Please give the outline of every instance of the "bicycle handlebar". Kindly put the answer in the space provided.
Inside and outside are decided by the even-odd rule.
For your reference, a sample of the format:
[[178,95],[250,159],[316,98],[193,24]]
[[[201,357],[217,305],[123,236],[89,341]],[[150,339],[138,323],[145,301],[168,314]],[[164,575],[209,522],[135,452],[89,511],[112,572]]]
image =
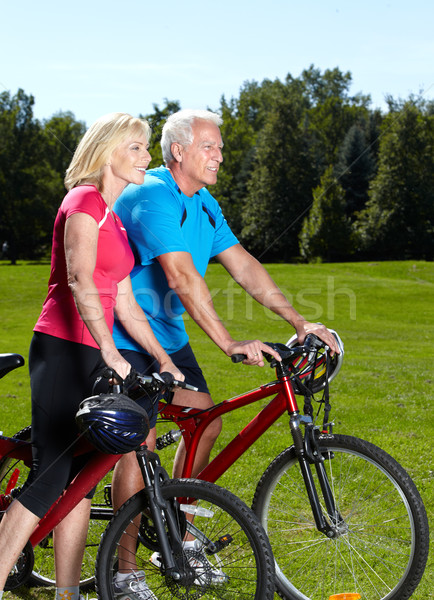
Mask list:
[[191,391],[198,391],[198,388],[186,383],[186,382],[174,379],[173,375],[168,372],[164,372],[159,374],[154,372],[151,377],[138,375],[138,380],[146,379],[146,382],[151,382],[148,380],[153,380],[161,383],[161,387],[167,387],[171,389],[178,387],[184,389]]
[[[154,373],[148,376],[137,373],[133,367],[127,377],[123,379],[112,369],[107,368],[104,373],[104,377],[115,380],[120,383],[112,383],[113,391],[119,392],[123,391],[127,395],[133,399],[142,396],[143,392],[154,394],[166,390],[173,391],[176,387],[193,391],[198,391],[198,388],[184,382],[175,379],[172,374],[168,372],[159,373]],[[119,389],[115,390],[116,386]]]
[[[327,345],[319,337],[313,334],[308,334],[305,339],[302,345],[289,348],[285,345],[280,343],[275,343],[263,342],[267,345],[274,349],[281,356],[282,360],[289,358],[293,358],[296,356],[309,353],[312,349],[324,347]],[[233,363],[238,363],[247,359],[247,355],[243,354],[234,354],[230,356]],[[265,352],[261,352],[266,360],[271,363],[275,360],[273,356]],[[273,368],[276,365],[272,364]]]

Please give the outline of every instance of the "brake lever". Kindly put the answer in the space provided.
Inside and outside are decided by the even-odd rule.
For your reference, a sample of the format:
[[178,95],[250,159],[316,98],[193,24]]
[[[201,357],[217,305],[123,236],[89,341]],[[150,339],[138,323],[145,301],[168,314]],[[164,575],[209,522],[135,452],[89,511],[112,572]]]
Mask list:
[[117,394],[122,393],[123,390],[124,380],[115,370],[109,367],[105,367],[100,377],[96,380],[95,384],[102,379],[107,379],[109,384],[109,392]]

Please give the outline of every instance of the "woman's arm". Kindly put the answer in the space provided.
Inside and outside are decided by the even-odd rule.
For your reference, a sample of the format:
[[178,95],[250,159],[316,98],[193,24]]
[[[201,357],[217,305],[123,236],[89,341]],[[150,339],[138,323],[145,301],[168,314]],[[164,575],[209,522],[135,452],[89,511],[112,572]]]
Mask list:
[[131,368],[130,364],[122,357],[116,348],[111,334],[106,322],[98,291],[93,279],[93,275],[96,263],[99,230],[96,222],[90,215],[83,213],[75,213],[68,218],[65,225],[65,234],[64,241],[68,283],[80,316],[97,344],[101,350],[102,357],[107,366],[113,369],[123,378],[127,376]]
[[[93,275],[96,263],[98,237],[99,231],[97,223],[91,216],[84,213],[76,213],[67,219],[65,229],[65,252],[67,268],[68,282],[79,313],[92,336],[100,348],[104,362],[124,379],[130,371],[131,366],[118,351],[106,322],[98,291],[93,279]],[[175,366],[167,354],[156,339],[142,310],[135,301],[129,276],[118,284],[118,295],[115,309],[118,316],[131,336],[160,363],[160,371],[170,371],[177,380],[184,380],[184,376]]]

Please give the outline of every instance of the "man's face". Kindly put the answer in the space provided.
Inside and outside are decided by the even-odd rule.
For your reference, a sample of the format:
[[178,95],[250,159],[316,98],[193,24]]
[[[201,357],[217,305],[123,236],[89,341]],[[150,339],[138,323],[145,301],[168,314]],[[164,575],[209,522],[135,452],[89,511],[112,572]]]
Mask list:
[[211,122],[200,120],[196,120],[192,126],[193,136],[193,141],[190,146],[182,149],[182,156],[181,167],[183,178],[188,184],[188,186],[193,193],[205,186],[217,183],[217,176],[220,164],[223,160],[222,153],[223,144],[219,128]]

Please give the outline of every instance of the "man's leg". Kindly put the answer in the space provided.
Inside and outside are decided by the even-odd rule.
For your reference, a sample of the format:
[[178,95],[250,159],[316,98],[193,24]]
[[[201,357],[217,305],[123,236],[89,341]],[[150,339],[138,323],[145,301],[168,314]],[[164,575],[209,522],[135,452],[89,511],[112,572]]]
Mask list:
[[[194,477],[208,464],[210,453],[215,442],[222,429],[222,423],[220,418],[216,418],[208,427],[204,432],[198,447],[191,476]],[[199,392],[193,392],[179,388],[174,395],[173,404],[189,406],[196,408],[205,409],[212,407],[213,403],[211,396],[207,393]],[[186,454],[185,449],[184,440],[182,439],[178,447],[175,457],[173,467],[173,478],[181,478]]]
[[[115,466],[113,475],[111,488],[113,508],[115,512],[132,496],[144,487],[143,477],[134,451],[123,456]],[[131,528],[130,535],[124,536],[118,554],[118,571],[122,573],[126,573],[137,569],[135,558],[136,550],[136,534],[139,523],[135,523]],[[146,441],[148,447],[152,452],[155,447],[156,431],[155,426],[150,432]]]
[[88,530],[91,501],[90,499],[85,498],[61,521],[54,531],[53,539],[55,555],[56,587],[79,586],[83,558]]
[[[207,388],[206,382],[189,344],[171,356],[173,362],[186,377],[186,382],[207,391],[193,392],[177,388],[172,403],[205,409],[211,407],[213,403]],[[125,501],[144,487],[142,475],[134,452],[122,457],[115,467],[112,482],[112,499],[114,511],[118,510]],[[208,463],[212,447],[221,430],[221,419],[218,418],[205,430],[196,455],[193,468],[192,477],[201,471]],[[135,561],[135,553],[136,545],[134,536],[123,536],[122,550],[119,551],[119,572],[126,572],[137,569]],[[151,357],[132,351],[119,350],[139,373],[147,374],[160,370]],[[180,477],[182,472],[185,459],[185,447],[182,439],[175,457],[173,468],[173,477]],[[155,427],[153,427],[146,441],[150,450],[155,450],[156,432]],[[152,420],[155,424],[156,414]]]

